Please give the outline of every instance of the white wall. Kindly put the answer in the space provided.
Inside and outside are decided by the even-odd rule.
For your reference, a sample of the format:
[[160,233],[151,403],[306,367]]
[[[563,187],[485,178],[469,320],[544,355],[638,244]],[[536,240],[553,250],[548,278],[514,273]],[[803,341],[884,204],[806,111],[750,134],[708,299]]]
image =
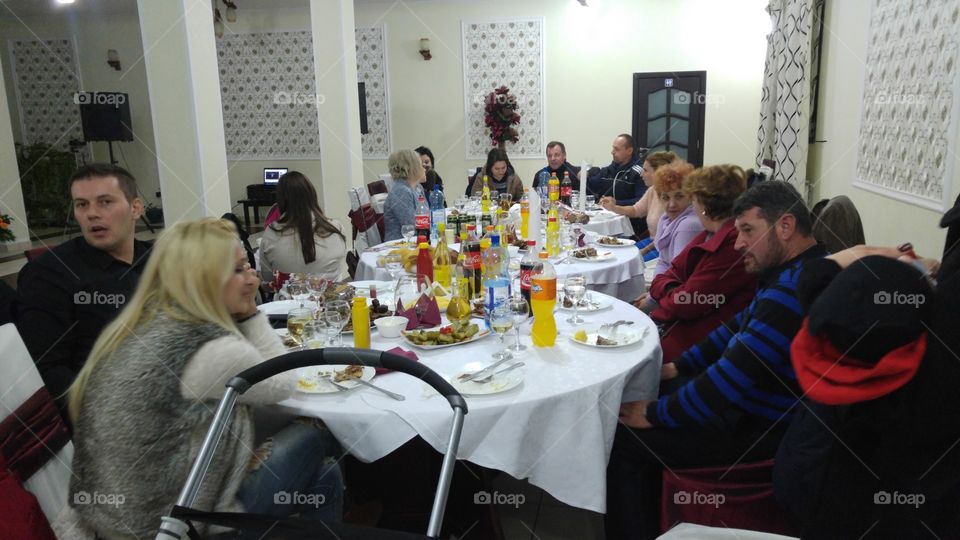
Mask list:
[[[895,245],[907,241],[912,242],[920,255],[939,258],[944,247],[945,232],[937,226],[942,213],[923,208],[852,186],[856,170],[864,71],[869,27],[870,0],[827,1],[817,138],[827,142],[811,145],[807,176],[815,183],[816,198],[828,198],[839,195],[849,196],[861,214],[868,244]],[[960,193],[960,179],[954,177],[950,191],[950,202]]]
[[[16,19],[5,17],[0,19],[0,52],[4,59],[4,76],[15,141],[22,142],[20,119],[16,104],[8,40],[21,39],[75,38],[78,64],[85,91],[116,91],[129,93],[131,118],[135,141],[126,143],[114,143],[115,159],[137,178],[140,189],[148,203],[159,204],[160,200],[156,196],[159,186],[157,163],[153,153],[154,137],[144,65],[140,59],[143,53],[137,14],[133,13],[110,14],[109,19],[91,14],[73,15],[66,13],[41,18],[35,17]],[[92,143],[94,160],[109,162],[107,142]],[[122,70],[117,71],[107,65],[107,49],[116,49],[119,53]]]

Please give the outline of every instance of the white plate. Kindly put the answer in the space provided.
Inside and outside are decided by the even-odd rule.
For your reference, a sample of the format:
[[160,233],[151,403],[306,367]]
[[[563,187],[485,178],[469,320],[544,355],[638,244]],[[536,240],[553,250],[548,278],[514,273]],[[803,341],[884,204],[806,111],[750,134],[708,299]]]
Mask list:
[[[453,376],[448,379],[452,386],[463,395],[472,396],[495,394],[511,390],[524,381],[524,368],[522,367],[495,376],[485,383],[478,383],[471,381],[464,382],[459,380],[459,376],[466,373],[473,373],[491,364],[492,362],[471,362],[458,369]],[[510,365],[508,362],[497,367],[496,372],[504,369]]]
[[[297,371],[297,391],[310,394],[328,394],[341,392],[330,382],[320,377],[318,373],[333,373],[340,370],[345,369],[348,365],[326,365],[301,368]],[[365,381],[369,381],[375,376],[375,368],[368,366],[363,366],[363,372],[360,378]],[[346,380],[339,383],[343,388],[351,389],[361,385],[353,380]]]
[[615,245],[609,244],[602,244],[597,241],[603,236],[599,236],[590,242],[601,248],[610,248],[617,249],[631,247],[636,247],[636,242],[632,240],[620,238],[610,237],[605,238],[613,238],[619,242],[619,243]]
[[[381,292],[386,291],[392,291],[397,281],[364,280],[363,280],[361,281],[356,281],[348,283],[358,291],[364,290],[368,292],[371,285],[375,285],[377,289],[379,298]],[[369,293],[363,296],[369,297]]]
[[296,300],[282,300],[261,304],[257,309],[267,315],[287,315],[290,310],[300,307],[300,301]]
[[597,256],[589,258],[582,258],[574,257],[571,253],[570,260],[577,262],[603,262],[615,259],[615,255],[609,251],[603,251],[597,250]]
[[[480,330],[469,339],[465,341],[454,343],[438,345],[422,345],[415,343],[412,340],[405,338],[408,333],[420,331],[420,329],[408,331],[404,330],[401,334],[407,344],[422,349],[428,350],[445,348],[467,344],[482,339],[491,334],[490,330],[482,327],[480,323],[472,323],[477,324]],[[436,327],[422,330],[427,331],[437,330],[443,326]]]
[[[615,337],[617,344],[613,345],[596,345],[599,328],[589,329],[584,329],[587,335],[586,343],[574,339],[576,331],[569,335],[569,340],[575,343],[592,347],[605,348],[613,348],[629,346],[642,341],[642,332],[634,329],[631,327],[619,326]],[[610,331],[605,331],[604,338],[611,338]]]
[[[604,294],[587,291],[584,300],[589,302],[587,306],[582,305],[579,309],[579,313],[590,313],[606,309],[612,306],[613,300],[612,298]],[[557,305],[558,309],[572,312],[574,307],[565,307],[563,303],[563,296],[558,286],[558,292]]]

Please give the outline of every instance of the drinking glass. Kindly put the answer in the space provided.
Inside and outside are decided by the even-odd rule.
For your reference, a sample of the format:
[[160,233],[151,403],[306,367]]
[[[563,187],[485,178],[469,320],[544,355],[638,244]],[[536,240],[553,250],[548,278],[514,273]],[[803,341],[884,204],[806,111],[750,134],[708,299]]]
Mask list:
[[389,254],[384,257],[384,265],[394,282],[403,271],[403,258],[400,254],[396,253],[394,254]]
[[561,226],[561,230],[560,235],[563,251],[567,253],[567,256],[565,260],[565,264],[573,264],[572,259],[572,252],[576,246],[576,241],[573,234],[573,227],[564,223]]
[[509,349],[517,352],[526,350],[526,346],[520,342],[520,326],[529,318],[529,306],[527,301],[520,295],[514,295],[507,301],[506,305],[512,316],[513,327],[515,328],[517,340],[515,345]]
[[576,325],[584,323],[584,319],[580,318],[578,312],[580,304],[586,292],[586,281],[583,275],[572,275],[567,278],[564,283],[564,295],[570,298],[573,304],[574,315],[566,320],[569,324]]
[[591,209],[595,208],[596,204],[595,196],[593,195],[586,195],[585,204],[586,209]]
[[499,204],[500,208],[506,212],[509,212],[512,205],[513,194],[508,193],[503,193],[499,195]]
[[342,328],[345,323],[340,315],[340,313],[336,311],[329,311],[325,308],[322,319],[326,327],[327,339],[327,344],[331,346],[342,346],[342,341],[341,334]]
[[[403,237],[407,246],[411,245],[413,240],[416,233],[416,229],[414,225],[410,224],[402,225],[401,230],[401,234]],[[414,244],[413,247],[417,247]]]
[[500,344],[500,350],[493,354],[494,360],[504,360],[512,357],[504,342],[505,335],[513,326],[513,313],[507,304],[505,303],[496,306],[490,314],[490,324],[491,328],[498,336]]
[[292,279],[287,282],[286,286],[288,294],[295,300],[299,302],[301,308],[305,307],[306,302],[310,296],[310,291],[306,282],[298,279],[296,280]]
[[[328,334],[327,331],[328,325],[322,318],[312,320],[304,326],[304,330],[303,345],[307,348],[314,349],[323,348],[325,342]],[[319,315],[322,317],[322,311]]]
[[311,309],[301,307],[289,310],[287,314],[287,328],[289,335],[293,337],[301,346],[305,343],[304,340],[305,326],[313,320],[313,313]]

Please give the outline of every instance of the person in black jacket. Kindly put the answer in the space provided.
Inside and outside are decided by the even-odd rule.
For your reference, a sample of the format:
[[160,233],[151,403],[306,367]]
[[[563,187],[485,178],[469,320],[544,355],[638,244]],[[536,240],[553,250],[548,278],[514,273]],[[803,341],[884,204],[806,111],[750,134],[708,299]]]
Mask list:
[[[647,187],[643,180],[643,156],[638,154],[634,140],[629,134],[620,134],[613,141],[611,153],[613,160],[611,164],[601,169],[592,169],[587,180],[588,193],[593,195],[598,202],[605,195],[615,198],[617,206],[632,206],[641,198],[646,191]],[[646,220],[635,218],[630,220],[637,236],[643,236],[648,232]]]
[[558,179],[562,181],[565,172],[569,174],[573,190],[580,190],[580,182],[579,178],[580,168],[573,165],[566,161],[567,156],[565,146],[562,142],[556,141],[550,141],[546,147],[546,154],[548,165],[536,173],[531,185],[535,189],[539,188],[541,179],[549,179],[552,174],[556,174]]

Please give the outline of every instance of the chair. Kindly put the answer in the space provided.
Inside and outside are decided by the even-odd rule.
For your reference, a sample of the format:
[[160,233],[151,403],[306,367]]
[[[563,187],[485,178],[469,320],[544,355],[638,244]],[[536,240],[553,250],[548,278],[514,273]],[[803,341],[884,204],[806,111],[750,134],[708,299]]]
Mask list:
[[387,183],[382,179],[378,180],[374,181],[367,184],[367,189],[370,196],[380,194],[384,194],[388,193]]
[[[53,522],[66,504],[69,487],[73,449],[69,433],[51,397],[47,392],[31,357],[13,324],[0,326],[0,350],[4,350],[4,361],[0,363],[0,413],[0,450],[9,468],[22,482],[23,487],[34,495],[48,521]],[[22,515],[0,517],[0,523],[11,519],[25,519]]]
[[666,531],[678,523],[690,523],[715,527],[734,528],[788,535],[796,534],[791,518],[779,505],[774,496],[772,476],[773,472],[773,459],[761,462],[740,464],[730,467],[726,466],[668,471],[663,472],[661,508],[661,531]]
[[42,246],[24,251],[24,255],[27,261],[30,262],[34,260],[44,253],[51,250],[53,246]]

